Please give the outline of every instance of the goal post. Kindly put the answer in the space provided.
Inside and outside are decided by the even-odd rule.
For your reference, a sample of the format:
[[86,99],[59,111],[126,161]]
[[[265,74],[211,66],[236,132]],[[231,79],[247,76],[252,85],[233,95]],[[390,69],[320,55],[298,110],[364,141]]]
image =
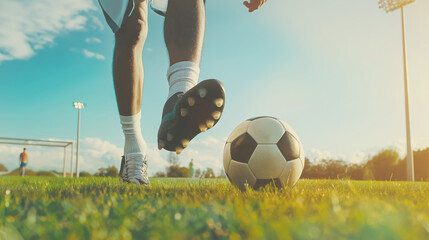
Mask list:
[[63,177],[66,177],[66,165],[67,153],[67,149],[70,149],[70,177],[73,177],[73,159],[74,143],[70,141],[48,140],[29,139],[13,138],[0,137],[0,144],[14,145],[27,146],[32,146],[53,147],[64,148],[63,169]]

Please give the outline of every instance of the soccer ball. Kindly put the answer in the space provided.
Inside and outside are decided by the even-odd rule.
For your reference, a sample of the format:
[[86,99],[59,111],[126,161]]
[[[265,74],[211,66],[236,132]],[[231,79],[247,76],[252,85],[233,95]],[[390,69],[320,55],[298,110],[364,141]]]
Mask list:
[[245,121],[235,128],[229,137],[224,148],[223,161],[225,172],[230,182],[238,187],[242,190],[246,190],[246,185],[254,189],[258,189],[272,183],[279,188],[286,186],[293,186],[297,182],[301,175],[304,165],[305,157],[302,145],[295,131],[285,122],[277,118],[264,116],[250,119]]

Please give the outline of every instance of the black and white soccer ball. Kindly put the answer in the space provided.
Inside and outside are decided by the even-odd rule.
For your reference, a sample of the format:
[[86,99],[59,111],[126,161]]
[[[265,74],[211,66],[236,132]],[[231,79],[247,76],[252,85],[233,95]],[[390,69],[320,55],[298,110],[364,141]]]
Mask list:
[[298,136],[292,128],[285,122],[277,118],[264,116],[247,120],[234,129],[228,139],[224,149],[223,161],[225,172],[230,182],[245,191],[246,185],[254,189],[258,189],[268,184],[274,183],[276,187],[281,188],[284,186],[293,186],[297,182],[301,175],[304,165],[305,157],[303,148]]

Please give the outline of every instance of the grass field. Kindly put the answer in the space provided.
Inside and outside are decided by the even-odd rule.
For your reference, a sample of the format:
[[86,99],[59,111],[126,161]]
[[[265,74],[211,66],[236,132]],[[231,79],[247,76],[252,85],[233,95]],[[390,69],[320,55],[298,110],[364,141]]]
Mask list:
[[152,187],[140,187],[121,183],[118,179],[106,178],[87,178],[73,179],[30,177],[0,177],[0,239],[147,239],[429,239],[429,183],[379,182],[336,180],[300,180],[294,188],[280,191],[269,189],[262,191],[250,191],[243,193],[232,187],[227,180],[152,179]]

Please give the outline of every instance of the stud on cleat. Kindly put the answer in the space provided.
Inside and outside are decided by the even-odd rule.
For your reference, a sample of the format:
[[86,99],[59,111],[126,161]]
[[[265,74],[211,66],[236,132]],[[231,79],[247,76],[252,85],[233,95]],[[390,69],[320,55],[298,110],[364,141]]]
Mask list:
[[160,140],[158,143],[158,149],[160,150],[165,147],[166,144],[165,143],[163,140]]
[[219,111],[214,111],[212,114],[213,119],[218,120],[220,117],[221,116],[221,112]]
[[191,107],[195,105],[195,99],[192,97],[189,97],[187,100],[190,107],[191,105]]
[[167,141],[172,141],[174,137],[172,134],[167,134]]
[[207,127],[205,124],[200,124],[199,127],[200,131],[203,132],[207,131],[208,128]]
[[176,154],[179,155],[183,150],[184,149],[180,147],[176,147]]
[[217,98],[219,99],[215,99],[214,102],[217,107],[222,107],[223,103],[224,105],[224,100],[221,98]]
[[207,95],[207,89],[203,88],[199,89],[199,95],[202,99],[203,98]]
[[181,111],[181,116],[184,117],[188,114],[189,110],[185,108],[182,108]]
[[186,148],[188,145],[190,141],[187,139],[183,139],[182,142],[183,147]]
[[206,120],[206,124],[209,129],[213,127],[215,123],[213,120]]

